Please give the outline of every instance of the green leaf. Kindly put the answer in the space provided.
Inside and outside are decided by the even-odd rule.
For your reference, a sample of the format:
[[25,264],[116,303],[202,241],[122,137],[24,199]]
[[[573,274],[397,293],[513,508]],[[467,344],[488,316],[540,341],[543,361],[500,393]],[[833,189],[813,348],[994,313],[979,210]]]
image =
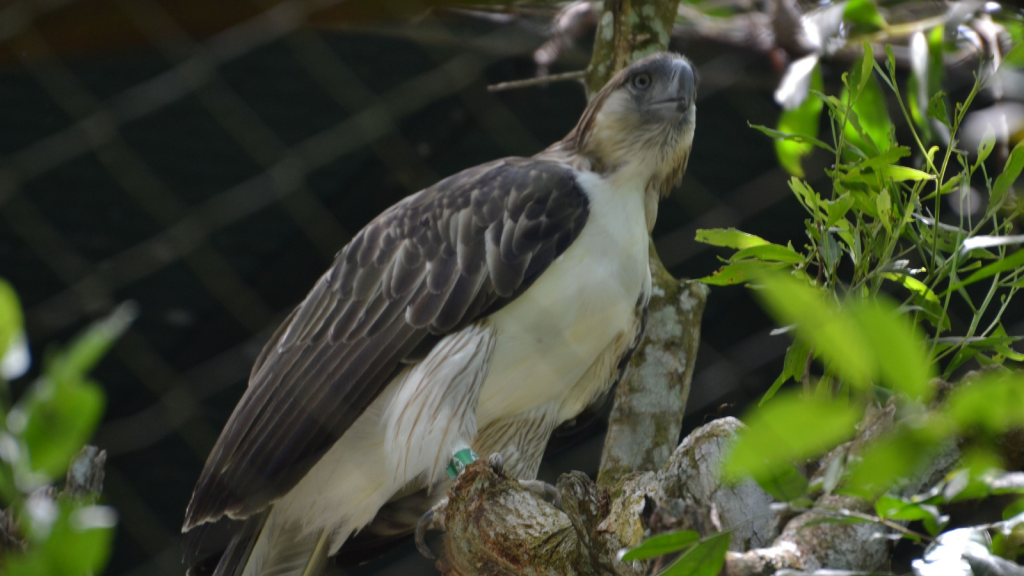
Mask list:
[[933,504],[910,502],[884,494],[877,500],[875,505],[876,513],[880,518],[898,521],[925,521],[937,528],[948,522],[948,516],[942,515],[938,508]]
[[108,316],[92,324],[63,351],[53,357],[46,365],[43,378],[36,381],[12,410],[8,422],[10,428],[25,444],[31,469],[52,480],[64,474],[73,455],[77,453],[94,432],[102,416],[105,402],[103,391],[97,384],[86,380],[86,376],[135,318],[136,312],[133,305],[127,304],[118,307]]
[[1012,427],[1024,425],[1024,376],[1010,372],[984,375],[968,385],[957,388],[950,395],[946,404],[946,414],[964,430],[976,427],[994,434],[1002,433]]
[[844,218],[847,213],[853,206],[855,201],[853,197],[850,193],[846,193],[839,196],[835,201],[826,201],[825,204],[828,215],[826,225],[831,227]]
[[894,432],[875,441],[866,447],[861,454],[861,458],[851,464],[844,491],[862,496],[878,494],[885,491],[900,479],[905,478],[932,455],[951,435],[953,430],[945,419],[936,416],[916,421],[913,426],[902,426]]
[[1004,345],[1002,346],[997,346],[996,351],[1002,356],[1014,361],[1019,362],[1024,362],[1024,353],[1019,353],[1012,349]]
[[722,570],[731,539],[731,532],[722,532],[703,541],[683,555],[663,572],[661,576],[717,576]]
[[895,146],[874,157],[859,163],[860,169],[869,168],[876,171],[882,172],[897,164],[901,158],[907,157],[911,155],[911,151],[909,147],[903,146]]
[[859,460],[850,465],[850,473],[844,490],[853,491],[859,495],[879,493],[885,490],[899,479],[906,477],[924,460],[925,454],[913,439],[897,435],[881,438],[864,449]]
[[818,212],[821,201],[819,195],[804,181],[794,176],[789,180],[789,185],[799,201],[803,204],[806,209],[813,214]]
[[945,69],[944,58],[946,54],[944,36],[944,26],[940,24],[935,26],[928,32],[927,37],[929,48],[929,70],[928,77],[929,83],[927,88],[930,94],[936,94],[942,92],[943,82],[945,75]]
[[655,535],[647,539],[639,546],[631,550],[621,557],[621,561],[625,562],[629,561],[646,559],[679,551],[697,542],[701,538],[698,532],[691,530],[685,530]]
[[1006,64],[1016,67],[1024,66],[1024,42],[1018,42],[1003,58],[1001,65]]
[[780,502],[790,502],[806,495],[809,487],[809,482],[794,465],[780,466],[779,470],[769,475],[756,478],[757,483],[770,495]]
[[797,324],[797,333],[834,367],[839,374],[854,386],[865,387],[873,372],[874,362],[870,347],[855,320],[847,315],[841,313],[835,304],[825,299],[821,291],[790,276],[766,273],[758,279],[764,288],[755,293],[766,309],[780,325]]
[[736,479],[747,473],[755,479],[766,479],[780,473],[794,461],[818,455],[832,448],[853,435],[855,426],[861,416],[862,408],[856,405],[848,405],[835,401],[811,397],[801,397],[798,393],[780,393],[771,402],[750,412],[743,420],[748,425],[741,433],[725,462],[724,473],[728,478]]
[[[860,60],[860,66],[853,69],[855,71],[859,71],[859,76],[855,82],[857,86],[857,94],[861,93],[872,76],[873,69],[874,55],[872,46],[867,42],[862,42],[862,48],[864,52]],[[847,9],[851,8],[848,4]],[[877,10],[874,12],[877,14]]]
[[1003,325],[1000,323],[992,333],[992,337],[999,338],[1006,338],[1006,340],[993,342],[990,348],[996,351],[1000,355],[1018,362],[1024,362],[1024,354],[1018,352],[1009,346],[1012,342],[1021,339],[1018,337],[1009,337]]
[[990,484],[996,473],[1000,470],[1001,458],[990,450],[976,446],[972,447],[967,446],[961,460],[961,469],[947,475],[947,480],[942,492],[943,497],[946,502],[955,502],[987,498],[992,492]]
[[966,279],[952,286],[942,293],[943,298],[947,294],[951,292],[984,279],[1006,271],[1012,271],[1024,266],[1024,249],[1021,249],[976,271]]
[[805,136],[801,141],[790,139],[775,139],[775,146],[776,152],[780,165],[792,175],[803,178],[804,174],[801,163],[801,159],[812,151],[815,144],[811,140],[817,137],[819,130],[819,123],[823,105],[822,101],[813,92],[822,90],[822,79],[820,66],[816,66],[811,77],[811,92],[799,107],[784,111],[780,117],[777,129],[778,133],[800,135]]
[[892,205],[891,198],[887,189],[883,189],[876,197],[876,207],[878,216],[878,220],[882,223],[886,230],[891,233],[891,229]]
[[1019,498],[1007,506],[1002,513],[1002,517],[1003,521],[1012,519],[1024,514],[1024,498]]
[[137,316],[136,306],[129,302],[120,305],[104,318],[95,322],[69,344],[65,351],[48,363],[44,371],[47,377],[57,382],[68,381],[78,381],[96,365],[131,324]]
[[16,407],[17,413],[25,415],[25,426],[19,435],[26,444],[31,468],[51,479],[59,478],[66,471],[72,457],[77,453],[93,434],[101,419],[104,406],[104,396],[100,387],[94,383],[82,382],[57,384],[43,380],[36,384]]
[[767,240],[754,235],[743,232],[733,228],[727,229],[698,229],[696,233],[696,241],[716,246],[732,248],[739,250],[770,244]]
[[891,165],[882,170],[883,175],[898,182],[905,181],[910,181],[933,180],[935,176],[919,170],[897,165]]
[[[963,178],[963,174],[956,174],[944,183],[941,186],[938,192],[939,195],[947,195],[955,189],[959,189],[958,185]],[[921,199],[924,200],[929,199],[933,195],[929,195]]]
[[764,395],[760,401],[759,406],[764,404],[767,400],[771,399],[783,384],[791,378],[796,381],[800,381],[803,375],[810,352],[810,348],[803,340],[796,340],[789,346],[785,357],[783,371]]
[[932,390],[929,383],[934,374],[923,336],[917,327],[898,314],[895,306],[880,298],[875,301],[861,301],[850,307],[850,311],[859,324],[863,333],[871,336],[865,339],[871,348],[883,381],[891,389],[906,393],[909,397],[927,400],[931,395]]
[[[853,104],[845,130],[845,137],[852,144],[872,155],[876,155],[887,150],[890,146],[889,131],[892,124],[886,105],[885,98],[876,79],[872,75]],[[849,91],[845,90],[840,99],[846,103],[849,99]]]
[[829,145],[823,141],[817,138],[807,134],[784,133],[774,129],[761,125],[755,125],[748,122],[748,126],[770,137],[774,140],[781,140],[790,141],[798,143],[806,143],[822,149],[834,154],[835,150]]
[[779,269],[787,264],[779,263],[772,263],[746,260],[729,263],[713,273],[712,275],[701,278],[700,281],[710,285],[732,285],[745,283],[759,276],[769,270]]
[[806,259],[804,256],[790,248],[776,244],[764,244],[766,245],[755,246],[743,249],[732,256],[731,260],[739,260],[748,258],[765,261],[778,262],[789,262],[793,263],[802,262]]
[[992,336],[983,338],[979,337],[970,338],[954,337],[937,338],[938,343],[937,350],[944,350],[961,346],[961,352],[970,352],[969,360],[976,354],[982,352],[987,352],[992,353],[1000,347],[1016,340],[1020,338],[1006,337],[996,337]]
[[23,316],[21,306],[15,290],[8,282],[0,278],[0,358],[2,358],[19,333],[23,330]]
[[830,231],[826,230],[825,234],[820,246],[822,255],[825,261],[827,268],[830,272],[834,270],[842,255],[842,251],[838,243],[835,239],[835,235]]
[[898,274],[889,272],[881,274],[883,277],[898,283],[902,285],[906,288],[920,295],[927,300],[936,304],[940,303],[938,296],[934,294],[928,286],[915,278],[906,274]]
[[986,124],[986,128],[979,144],[978,154],[977,159],[974,165],[975,169],[983,163],[989,156],[994,149],[995,143],[995,134],[993,126],[990,124]]
[[939,513],[939,509],[930,505],[923,505],[935,511],[935,513],[925,517],[921,520],[923,525],[928,533],[933,537],[938,535],[945,530],[950,518],[949,515]]
[[943,91],[939,91],[930,98],[928,106],[928,115],[948,127],[950,127],[948,115],[945,103],[945,94]]
[[884,19],[878,11],[877,7],[872,0],[850,0],[847,4],[844,11],[844,20],[856,25],[863,32],[885,28],[887,25]]
[[918,32],[912,35],[910,45],[911,74],[907,81],[906,96],[906,105],[913,121],[917,126],[923,143],[928,143],[932,141],[932,130],[927,111],[930,104],[928,86],[929,82],[928,75],[929,70],[928,63],[929,58],[927,41],[922,33]]
[[[60,514],[50,531],[47,538],[35,546],[30,546],[27,553],[5,555],[3,576],[88,576],[101,573],[109,558],[114,531],[108,520],[113,514],[107,507],[83,506],[65,502],[60,504]],[[93,519],[98,516],[102,517],[98,522]]]
[[992,210],[1000,205],[1008,190],[1017,179],[1024,167],[1024,139],[1012,149],[1007,160],[1003,171],[996,179],[992,186],[992,190],[990,195],[989,210]]
[[857,191],[852,191],[851,193],[855,201],[855,207],[866,215],[874,218],[878,218],[878,215],[876,205],[873,199],[863,192]]
[[944,310],[938,297],[929,287],[920,281],[906,274],[889,273],[880,274],[884,278],[899,283],[910,291],[913,303],[920,308],[928,322],[941,331],[950,329],[950,321]]
[[909,504],[908,502],[896,497],[888,495],[882,495],[875,501],[875,509],[877,517],[885,519],[889,518],[891,514],[900,510]]

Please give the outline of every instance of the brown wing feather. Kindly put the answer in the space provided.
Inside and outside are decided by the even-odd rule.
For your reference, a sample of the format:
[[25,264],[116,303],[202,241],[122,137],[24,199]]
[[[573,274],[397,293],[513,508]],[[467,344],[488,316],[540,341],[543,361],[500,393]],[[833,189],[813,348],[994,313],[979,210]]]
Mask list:
[[226,515],[238,518],[254,514],[291,489],[376,398],[408,357],[424,354],[423,346],[492,312],[520,295],[579,234],[588,216],[588,201],[566,166],[534,159],[509,158],[466,170],[400,202],[374,220],[355,237],[267,345],[254,368],[249,385],[209,457],[186,513],[185,530]]

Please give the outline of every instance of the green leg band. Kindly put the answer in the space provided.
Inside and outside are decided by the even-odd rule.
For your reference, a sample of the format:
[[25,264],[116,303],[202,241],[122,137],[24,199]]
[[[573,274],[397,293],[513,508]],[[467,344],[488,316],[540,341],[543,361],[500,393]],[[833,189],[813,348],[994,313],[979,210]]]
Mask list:
[[450,461],[446,469],[449,476],[453,479],[457,477],[465,468],[469,464],[477,460],[478,456],[471,448],[466,448],[456,452]]

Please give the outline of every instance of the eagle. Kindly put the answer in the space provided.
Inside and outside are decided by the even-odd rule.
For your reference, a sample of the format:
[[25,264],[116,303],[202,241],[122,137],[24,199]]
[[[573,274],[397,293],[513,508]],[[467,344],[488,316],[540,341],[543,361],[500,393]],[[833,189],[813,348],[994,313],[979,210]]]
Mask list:
[[648,252],[659,201],[681,180],[693,142],[696,78],[691,63],[678,53],[660,52],[640,59],[616,74],[594,97],[569,135],[530,158],[509,157],[466,169],[400,201],[370,222],[340,251],[332,265],[274,333],[253,365],[248,385],[209,456],[186,511],[183,529],[191,574],[226,576],[306,576],[325,572],[329,557],[379,545],[412,533],[421,514],[441,505],[451,476],[479,454],[499,454],[505,475],[534,483],[548,440],[557,428],[608,397],[643,334],[651,286]]

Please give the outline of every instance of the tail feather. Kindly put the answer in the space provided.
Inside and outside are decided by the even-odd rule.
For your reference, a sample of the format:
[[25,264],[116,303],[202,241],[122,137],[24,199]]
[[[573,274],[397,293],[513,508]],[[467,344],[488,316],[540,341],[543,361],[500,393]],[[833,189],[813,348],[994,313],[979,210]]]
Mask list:
[[267,512],[242,520],[223,518],[215,522],[202,524],[193,528],[184,534],[183,542],[184,560],[189,567],[186,576],[239,576],[250,554],[253,544],[263,530],[267,517]]
[[329,541],[327,532],[311,533],[303,531],[300,524],[276,522],[272,513],[266,512],[245,520],[205,524],[195,528],[186,535],[187,558],[192,565],[187,574],[192,576],[323,576],[329,567]]
[[220,559],[212,576],[241,576],[244,568],[251,555],[255,544],[261,535],[263,530],[266,525],[267,515],[263,514],[247,521],[242,530],[232,538]]
[[[322,576],[327,569],[329,549],[327,532],[308,533],[297,523],[277,523],[271,515],[248,552],[244,568],[238,572],[238,576]],[[225,576],[237,576],[230,571]]]
[[328,539],[326,533],[319,535],[317,543],[305,569],[300,576],[319,576],[325,572],[328,564]]

